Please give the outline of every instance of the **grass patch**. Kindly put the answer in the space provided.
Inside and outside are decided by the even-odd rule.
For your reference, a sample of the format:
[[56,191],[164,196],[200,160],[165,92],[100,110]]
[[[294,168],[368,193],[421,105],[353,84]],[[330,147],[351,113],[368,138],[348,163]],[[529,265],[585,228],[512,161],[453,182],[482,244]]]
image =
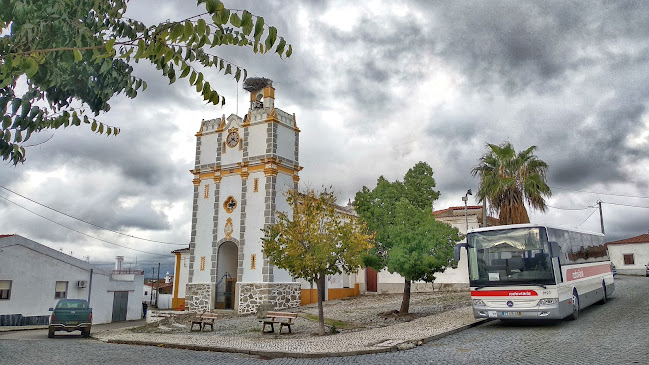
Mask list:
[[[324,317],[324,321],[325,325],[339,329],[346,329],[353,328],[357,327],[354,324],[347,322],[337,320]],[[317,322],[319,321],[319,317],[316,315],[305,313],[301,313],[300,316],[304,318],[312,321]]]

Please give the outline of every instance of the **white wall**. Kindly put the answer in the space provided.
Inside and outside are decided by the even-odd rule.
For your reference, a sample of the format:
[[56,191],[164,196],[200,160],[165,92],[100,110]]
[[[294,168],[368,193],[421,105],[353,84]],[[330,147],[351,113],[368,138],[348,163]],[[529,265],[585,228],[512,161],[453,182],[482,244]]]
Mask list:
[[[608,250],[611,261],[616,267],[618,273],[622,274],[641,275],[645,275],[645,265],[649,264],[649,243],[635,243],[633,244],[611,244],[607,245]],[[625,254],[634,254],[634,265],[625,265],[623,258]]]
[[[89,280],[89,273],[90,265],[84,265],[82,260],[80,266],[73,266],[57,258],[56,256],[67,256],[52,249],[54,257],[45,255],[20,245],[16,245],[9,247],[0,247],[0,280],[12,280],[10,300],[0,300],[0,314],[21,314],[25,316],[42,316],[51,314],[47,309],[55,306],[59,299],[55,299],[55,289],[56,281],[68,281],[68,287],[67,299],[88,299],[88,288],[76,288],[76,282],[80,280]],[[6,238],[1,241],[12,239]]]
[[[245,235],[246,239],[246,243],[244,247],[244,272],[242,282],[263,282],[262,270],[263,266],[263,257],[261,240],[265,219],[263,212],[265,211],[266,179],[263,172],[258,172],[254,172],[249,175],[247,186],[248,188],[246,196],[247,200],[246,211],[246,230]],[[252,253],[256,255],[256,270],[250,270],[250,262]],[[258,192],[254,192],[254,179],[259,178]]]
[[[279,173],[277,177],[276,211],[291,212],[290,207],[286,201],[286,197],[283,193],[288,189],[293,188],[293,183],[292,176],[287,175],[283,173]],[[288,271],[274,267],[273,272],[274,282],[280,283],[283,282],[293,282],[293,279]]]
[[[183,252],[180,256],[180,268],[179,272],[173,274],[178,277],[178,298],[185,298],[186,285],[188,282],[189,263],[190,257],[189,252]],[[176,290],[174,287],[174,291]]]
[[200,154],[199,158],[200,160],[200,164],[212,164],[216,162],[216,158],[217,140],[218,134],[214,133],[214,134],[205,135],[201,137],[201,141]]
[[[11,296],[9,300],[0,300],[0,314],[21,314],[25,316],[45,316],[50,314],[48,309],[55,306],[59,299],[55,298],[56,281],[68,281],[67,299],[87,299],[90,288],[90,271],[93,270],[90,304],[93,310],[93,324],[111,322],[114,291],[129,291],[127,320],[140,319],[141,313],[143,275],[131,275],[118,277],[117,280],[112,280],[110,274],[102,271],[85,262],[19,236],[13,236],[0,239],[0,280],[12,280]],[[85,288],[76,288],[79,279],[89,282]]]
[[[214,211],[215,182],[211,179],[201,181],[199,188],[197,200],[198,209],[195,241],[193,271],[193,283],[211,283],[210,275],[212,244],[213,239],[212,235]],[[205,256],[205,271],[200,271],[201,257]],[[208,199],[204,197],[205,185],[209,185],[209,194]]]
[[157,308],[160,309],[168,309],[172,308],[172,301],[173,295],[171,294],[160,294],[158,300]]

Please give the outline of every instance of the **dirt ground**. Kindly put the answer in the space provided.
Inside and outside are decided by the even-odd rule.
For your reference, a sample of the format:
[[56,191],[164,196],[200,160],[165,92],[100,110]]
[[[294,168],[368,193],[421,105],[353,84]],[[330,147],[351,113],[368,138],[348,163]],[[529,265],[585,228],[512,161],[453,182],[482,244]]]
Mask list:
[[[324,315],[326,320],[328,333],[339,333],[387,326],[398,323],[410,321],[416,318],[427,316],[471,305],[469,291],[460,292],[444,292],[412,293],[409,314],[398,314],[403,294],[385,294],[365,295],[323,302]],[[261,324],[255,314],[241,315],[226,311],[217,311],[218,318],[215,322],[214,331],[207,330],[202,332],[191,332],[196,335],[239,336],[251,338],[263,338],[274,334],[261,334]],[[188,333],[191,326],[191,320],[197,316],[193,313],[179,312],[157,322],[147,323],[147,325],[130,329],[131,331],[141,333]],[[318,312],[317,303],[283,310],[289,312],[297,312],[298,316],[291,334],[283,334],[280,336],[297,337],[310,336],[318,332],[317,316]]]

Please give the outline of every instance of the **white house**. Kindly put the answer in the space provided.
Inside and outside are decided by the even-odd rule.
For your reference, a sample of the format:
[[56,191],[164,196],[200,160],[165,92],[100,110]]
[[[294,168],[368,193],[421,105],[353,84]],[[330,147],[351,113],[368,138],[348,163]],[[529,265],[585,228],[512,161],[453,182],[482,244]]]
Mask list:
[[634,237],[606,243],[606,245],[611,262],[616,266],[617,272],[621,274],[640,275],[645,275],[645,265],[649,265],[649,234],[644,234]]
[[93,323],[97,324],[119,321],[140,319],[142,313],[143,271],[121,269],[122,256],[118,257],[115,270],[107,271],[18,235],[0,235],[0,325],[48,324],[50,313],[48,309],[55,306],[60,299],[90,299],[90,305],[93,310]]

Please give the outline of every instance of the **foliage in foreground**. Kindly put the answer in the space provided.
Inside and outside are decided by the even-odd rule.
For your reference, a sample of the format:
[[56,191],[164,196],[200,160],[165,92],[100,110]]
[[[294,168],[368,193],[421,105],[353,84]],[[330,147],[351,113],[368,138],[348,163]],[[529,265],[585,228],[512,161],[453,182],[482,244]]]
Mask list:
[[278,211],[276,223],[267,227],[264,231],[265,235],[263,241],[264,253],[274,265],[289,272],[293,277],[300,278],[316,283],[318,292],[318,304],[320,327],[320,334],[324,334],[324,316],[322,304],[323,283],[326,275],[356,272],[362,263],[360,256],[372,246],[372,236],[368,234],[365,225],[354,217],[337,211],[333,192],[318,193],[312,190],[302,194],[296,190],[291,190],[286,193],[287,202],[292,209],[292,214]]
[[257,54],[273,51],[281,57],[290,57],[293,48],[277,33],[277,28],[265,24],[264,19],[245,10],[228,10],[219,0],[197,0],[197,9],[205,9],[202,13],[182,20],[168,21],[148,26],[137,20],[124,17],[128,4],[128,0],[41,0],[35,1],[3,0],[0,7],[0,29],[5,33],[0,40],[0,155],[15,164],[25,161],[25,142],[35,133],[45,130],[87,124],[94,133],[118,135],[120,129],[102,122],[95,118],[110,110],[109,99],[121,93],[132,99],[148,86],[145,81],[132,75],[133,69],[132,62],[147,61],[172,83],[184,77],[209,104],[223,105],[225,100],[204,77],[202,70],[212,68],[231,75],[237,80],[246,79],[247,73],[245,69],[211,53],[211,49],[222,46],[234,46],[247,47]]

